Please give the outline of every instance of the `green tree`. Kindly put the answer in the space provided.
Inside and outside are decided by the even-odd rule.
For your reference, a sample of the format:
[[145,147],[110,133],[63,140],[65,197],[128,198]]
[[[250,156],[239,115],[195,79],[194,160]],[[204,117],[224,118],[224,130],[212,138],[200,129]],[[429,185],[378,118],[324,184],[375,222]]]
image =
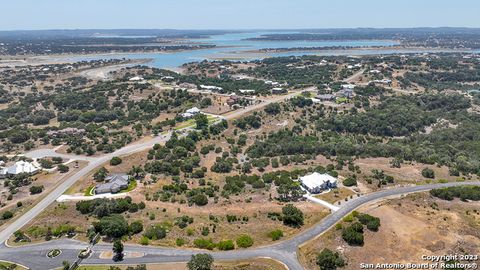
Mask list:
[[324,248],[318,255],[316,260],[316,264],[319,266],[320,270],[336,270],[338,266],[339,267],[344,267],[345,263],[343,259],[338,252],[333,253],[330,249]]
[[113,157],[110,161],[110,165],[115,166],[116,166],[122,163],[122,159],[118,157]]
[[103,182],[108,174],[109,172],[106,168],[102,167],[94,173],[93,177],[95,181],[99,182]]
[[2,215],[2,219],[5,220],[12,218],[14,216],[12,212],[10,211],[5,211]]
[[209,254],[195,254],[197,255],[192,255],[191,259],[187,264],[187,266],[188,270],[211,270],[214,261],[212,256]]
[[283,219],[283,223],[288,226],[295,227],[301,227],[304,223],[304,216],[302,211],[293,205],[292,204],[288,204],[282,208]]
[[123,236],[128,234],[128,228],[129,230],[128,224],[124,217],[121,215],[116,214],[114,215],[108,216],[101,218],[99,222],[94,223],[95,230],[103,235],[105,235],[112,238],[119,238]]
[[196,129],[200,129],[198,130],[204,129],[208,127],[208,117],[204,114],[200,113],[195,116]]
[[69,167],[65,165],[61,164],[58,164],[57,167],[60,173],[65,173],[69,171]]
[[70,262],[65,260],[62,262],[62,269],[65,270],[69,270],[70,268]]
[[119,261],[123,260],[123,256],[124,246],[121,240],[119,239],[115,239],[113,243],[113,248],[112,248],[114,255],[114,259],[115,261]]
[[435,174],[433,170],[429,168],[424,168],[421,173],[422,173],[422,176],[426,178],[431,178],[431,179],[435,178]]
[[238,237],[236,241],[238,247],[243,248],[247,248],[253,245],[254,241],[253,240],[249,235],[243,234]]

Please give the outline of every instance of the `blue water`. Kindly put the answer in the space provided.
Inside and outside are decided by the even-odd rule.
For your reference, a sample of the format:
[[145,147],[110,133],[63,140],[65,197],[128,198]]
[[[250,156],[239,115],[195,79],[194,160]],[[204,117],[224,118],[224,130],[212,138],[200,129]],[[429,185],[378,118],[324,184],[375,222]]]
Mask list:
[[[287,48],[310,47],[352,46],[384,46],[397,45],[398,43],[394,41],[367,41],[363,40],[353,41],[258,41],[244,40],[250,38],[257,37],[263,34],[275,33],[273,32],[253,32],[249,33],[236,33],[220,35],[215,35],[205,39],[195,39],[190,41],[193,43],[216,44],[216,48],[196,50],[165,53],[146,53],[124,54],[113,54],[73,57],[68,58],[74,61],[123,58],[134,59],[140,59],[149,58],[153,60],[147,65],[160,68],[175,68],[189,62],[200,61],[207,59],[230,58],[234,57],[237,60],[252,60],[266,57],[281,56],[294,56],[318,54],[323,54],[316,52],[305,52],[299,51],[262,54],[246,54],[238,53],[244,51],[257,50],[269,48]],[[325,52],[326,55],[349,53],[348,51],[342,52],[331,52]],[[379,54],[375,50],[361,51],[366,54]]]

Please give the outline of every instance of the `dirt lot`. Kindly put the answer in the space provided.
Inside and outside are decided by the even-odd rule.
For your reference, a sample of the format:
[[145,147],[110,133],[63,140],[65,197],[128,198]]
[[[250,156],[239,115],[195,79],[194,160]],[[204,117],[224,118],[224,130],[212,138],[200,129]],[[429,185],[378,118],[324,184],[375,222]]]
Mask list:
[[[280,213],[284,204],[266,200],[250,203],[239,201],[233,201],[229,203],[209,204],[203,207],[193,206],[156,201],[146,201],[139,194],[132,196],[135,202],[144,201],[148,207],[136,213],[125,213],[126,218],[130,221],[142,220],[144,227],[155,224],[161,224],[169,229],[166,238],[156,241],[150,241],[150,245],[171,246],[176,246],[176,239],[181,238],[185,240],[185,247],[193,247],[193,241],[198,238],[210,238],[215,242],[223,240],[234,240],[241,234],[249,234],[254,240],[254,246],[267,245],[273,243],[268,234],[271,230],[280,229],[284,232],[284,238],[288,238],[310,227],[328,215],[329,211],[321,206],[307,202],[300,202],[295,204],[305,214],[305,224],[302,228],[298,229],[285,226],[281,221],[273,220],[266,215],[270,212]],[[76,227],[78,232],[77,238],[84,239],[84,233],[96,218],[81,215],[76,211],[74,201],[65,203],[56,203],[43,212],[33,221],[23,228],[28,233],[29,229],[36,227],[45,228],[50,227],[54,228],[60,224],[68,224]],[[194,222],[184,229],[174,225],[175,218],[185,215],[193,218]],[[240,219],[247,217],[248,221],[227,222],[225,214],[235,215]],[[126,241],[130,243],[139,243],[141,235],[139,233]],[[208,227],[210,232],[208,236],[201,235],[203,227]],[[219,222],[214,222],[209,219],[210,214],[217,218]],[[44,241],[41,237],[32,241]],[[213,234],[213,224],[216,228]],[[154,216],[153,221],[149,216]]]
[[359,269],[361,263],[426,263],[421,259],[421,255],[468,254],[478,254],[480,250],[480,212],[478,212],[480,202],[462,202],[457,200],[452,202],[445,201],[431,197],[428,193],[407,195],[408,196],[379,203],[373,203],[360,209],[359,211],[381,218],[381,226],[378,232],[372,232],[365,229],[365,243],[363,247],[353,247],[346,244],[341,237],[341,231],[333,228],[318,238],[309,242],[300,248],[300,261],[309,269],[316,269],[315,261],[316,255],[324,248],[328,248],[342,254],[348,264],[344,269]]
[[401,164],[401,168],[392,168],[390,164],[391,159],[387,158],[362,158],[364,159],[359,159],[354,162],[356,165],[360,166],[361,170],[364,175],[371,175],[371,170],[375,169],[382,170],[388,175],[390,175],[394,177],[397,183],[421,183],[430,180],[422,176],[421,171],[425,168],[431,168],[435,173],[435,179],[446,179],[452,181],[456,180],[460,177],[450,176],[446,166],[439,167],[434,165],[423,164],[415,162]]

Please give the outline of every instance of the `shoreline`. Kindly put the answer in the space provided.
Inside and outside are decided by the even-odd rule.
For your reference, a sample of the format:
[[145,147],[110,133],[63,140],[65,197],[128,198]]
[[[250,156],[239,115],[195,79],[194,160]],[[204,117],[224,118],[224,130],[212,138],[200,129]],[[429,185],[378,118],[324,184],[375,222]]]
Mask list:
[[299,52],[326,52],[349,51],[372,51],[377,50],[382,51],[395,50],[420,51],[443,52],[474,52],[477,50],[470,48],[460,49],[452,48],[430,47],[426,47],[404,46],[393,45],[393,46],[354,46],[350,47],[346,46],[344,47],[340,46],[334,47],[313,47],[281,48],[269,48],[257,50],[240,51],[239,53],[250,53],[261,54],[276,53]]

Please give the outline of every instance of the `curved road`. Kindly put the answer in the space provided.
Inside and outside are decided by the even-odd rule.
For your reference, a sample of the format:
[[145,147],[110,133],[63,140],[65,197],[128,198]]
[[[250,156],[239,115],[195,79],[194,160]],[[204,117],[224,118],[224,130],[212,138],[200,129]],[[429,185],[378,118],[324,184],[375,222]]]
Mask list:
[[[390,189],[368,194],[354,199],[347,202],[337,211],[332,213],[311,228],[290,239],[268,246],[244,250],[237,250],[225,252],[209,252],[217,260],[231,260],[246,259],[260,257],[268,257],[283,262],[290,270],[299,270],[304,269],[298,261],[296,252],[298,247],[303,243],[317,236],[326,231],[350,212],[365,204],[390,197],[409,193],[427,191],[436,188],[440,188],[453,186],[476,185],[480,185],[480,182],[451,182],[453,183],[436,184],[417,186],[412,186]],[[0,248],[0,260],[4,260],[13,261],[32,268],[33,269],[51,269],[60,266],[63,260],[67,260],[72,261],[81,249],[85,248],[87,244],[79,241],[62,239],[60,240],[14,248],[8,247],[4,245]],[[125,252],[138,252],[145,255],[138,258],[127,258],[120,263],[125,264],[156,263],[179,262],[187,262],[192,254],[208,252],[191,249],[182,249],[155,247],[132,245],[125,245]],[[93,255],[89,258],[83,261],[84,264],[114,264],[113,260],[105,259],[100,259],[99,255],[101,251],[111,251],[111,245],[105,244],[100,244],[95,246]],[[50,259],[45,256],[47,252],[54,248],[59,248],[63,251],[61,255],[54,259]]]

